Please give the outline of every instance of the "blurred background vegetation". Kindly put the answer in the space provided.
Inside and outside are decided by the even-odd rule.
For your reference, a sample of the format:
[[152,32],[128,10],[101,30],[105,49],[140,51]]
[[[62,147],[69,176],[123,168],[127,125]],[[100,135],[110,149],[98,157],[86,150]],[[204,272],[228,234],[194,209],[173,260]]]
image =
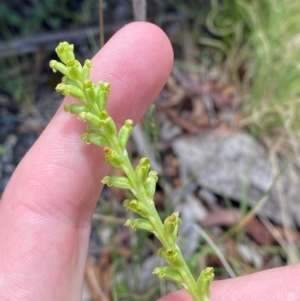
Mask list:
[[[147,20],[160,26],[171,39],[175,56],[175,67],[189,74],[209,75],[206,85],[212,94],[221,91],[221,97],[213,105],[217,112],[229,106],[234,113],[231,122],[231,131],[243,131],[252,135],[278,160],[288,161],[294,170],[299,171],[300,127],[299,121],[300,105],[300,21],[300,0],[184,0],[147,0]],[[48,69],[48,61],[55,56],[54,49],[60,41],[65,40],[75,44],[77,56],[82,59],[90,57],[100,49],[99,26],[99,2],[95,0],[26,0],[21,2],[16,0],[1,0],[0,8],[0,156],[6,152],[6,145],[13,142],[12,134],[26,136],[21,151],[15,155],[10,167],[2,168],[3,188],[14,168],[45,126],[59,105],[60,97],[52,91],[60,79]],[[142,258],[153,250],[153,238],[144,233],[137,233],[137,237],[130,240],[131,253],[125,246],[118,250],[122,235],[120,227],[124,222],[124,216],[112,217],[116,214],[109,203],[103,202],[93,225],[90,254],[100,240],[106,241],[103,237],[114,236],[104,254],[99,260],[98,268],[106,272],[106,281],[111,283],[107,300],[150,300],[170,290],[162,283],[158,290],[150,287],[142,292],[123,276],[115,282],[117,271],[132,269],[136,279],[140,278]],[[246,263],[228,250],[228,238],[237,234],[237,240],[249,243],[243,224],[251,214],[250,210],[238,204],[242,213],[240,222],[221,230],[211,229],[208,234],[216,239],[219,248],[237,275],[256,271],[255,261]],[[121,27],[134,19],[131,0],[102,0],[104,31],[106,41]],[[259,251],[273,257],[275,263],[270,267],[294,262],[283,243],[278,241],[267,246],[259,246]],[[199,257],[206,257],[206,263],[219,265],[215,250],[202,239],[197,250],[189,259],[190,265],[198,271]],[[145,118],[143,129],[147,138],[159,145],[157,128],[153,111],[149,111]],[[228,269],[221,267],[216,269],[219,279],[229,276]],[[237,205],[223,196],[223,202],[229,209]],[[166,194],[163,181],[170,180],[166,176],[159,184],[159,192]],[[166,216],[165,210],[173,210],[165,204],[160,206],[162,216]],[[292,243],[288,246],[299,256],[299,246]],[[40,124],[36,125],[32,120],[28,123],[24,116],[34,117]],[[171,152],[169,148],[159,161],[166,159]],[[21,126],[22,122],[30,128],[30,135]],[[189,110],[188,100],[179,110]],[[179,164],[170,154],[174,167]],[[99,220],[110,227],[99,227]],[[93,269],[95,262],[90,262],[87,267]],[[171,79],[166,89],[172,89]],[[107,198],[107,191],[102,198]],[[281,169],[277,166],[276,173]]]
[[[298,162],[299,124],[297,118],[299,110],[299,47],[300,43],[298,18],[299,10],[298,0],[294,1],[265,0],[261,1],[193,0],[184,1],[172,0],[161,1],[148,1],[147,19],[166,29],[173,43],[177,61],[184,58],[182,42],[188,39],[195,51],[189,54],[188,60],[194,59],[209,66],[220,64],[226,68],[225,72],[237,85],[243,100],[241,104],[245,116],[240,124],[247,127],[253,135],[260,136],[269,147],[276,139],[281,139],[280,149],[283,153],[296,155],[294,159]],[[0,76],[1,90],[8,93],[19,103],[34,103],[37,78],[40,69],[47,60],[48,52],[62,38],[68,38],[68,31],[71,40],[77,43],[84,44],[93,52],[99,50],[99,39],[97,33],[99,18],[98,0],[75,1],[71,0],[27,0],[22,2],[5,0],[0,2],[0,64],[2,72]],[[106,39],[125,23],[133,20],[131,1],[103,1],[104,22],[106,29]],[[76,39],[76,29],[79,34]]]

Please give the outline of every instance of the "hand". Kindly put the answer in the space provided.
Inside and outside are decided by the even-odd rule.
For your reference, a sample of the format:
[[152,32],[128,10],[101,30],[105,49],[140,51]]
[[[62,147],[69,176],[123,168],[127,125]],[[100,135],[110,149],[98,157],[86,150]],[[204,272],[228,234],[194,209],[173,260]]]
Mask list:
[[[268,270],[248,275],[226,280],[217,281],[213,281],[211,287],[211,301],[300,301],[300,287],[299,283],[300,275],[300,264]],[[179,291],[159,299],[158,301],[193,301],[191,297],[184,290]]]
[[[101,189],[100,180],[107,174],[109,167],[103,163],[102,152],[98,147],[84,144],[79,138],[85,125],[63,111],[63,105],[71,99],[67,97],[46,129],[18,166],[7,187],[0,203],[0,300],[7,301],[21,300],[40,301],[66,301],[81,300],[84,269],[87,253],[92,215]],[[96,81],[101,79],[111,83],[111,94],[109,100],[108,109],[120,126],[125,118],[130,118],[137,122],[160,91],[165,83],[170,72],[173,60],[172,49],[168,40],[162,31],[155,26],[147,23],[132,23],[119,31],[94,58],[92,78]],[[298,280],[300,276],[300,266],[293,266],[229,280],[213,282],[212,300],[260,300],[284,301],[300,299]],[[187,301],[191,300],[185,292],[181,291],[165,297],[159,301]]]
[[[63,111],[63,105],[71,101],[67,96],[54,117],[38,140],[20,163],[7,186],[0,203],[0,301],[68,301],[81,300],[84,271],[87,254],[92,216],[102,187],[100,181],[108,173],[109,167],[103,162],[102,151],[99,147],[83,143],[80,139],[86,125]],[[105,80],[111,84],[111,94],[109,98],[108,110],[120,126],[128,117],[136,123],[143,115],[148,107],[162,89],[169,75],[173,61],[172,47],[164,33],[156,26],[146,23],[132,23],[121,29],[103,48],[93,59],[92,80]]]

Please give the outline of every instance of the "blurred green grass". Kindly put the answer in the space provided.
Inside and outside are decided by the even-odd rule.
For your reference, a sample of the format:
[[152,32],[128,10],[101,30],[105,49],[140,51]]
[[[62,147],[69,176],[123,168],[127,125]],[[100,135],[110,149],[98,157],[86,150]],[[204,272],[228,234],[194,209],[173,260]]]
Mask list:
[[[240,125],[246,126],[253,135],[258,137],[270,148],[279,142],[278,152],[293,159],[299,167],[300,122],[299,124],[300,106],[299,89],[300,91],[300,75],[299,69],[300,65],[300,24],[299,20],[300,8],[300,0],[266,0],[258,1],[254,0],[246,1],[239,0],[229,1],[214,1],[212,3],[212,9],[206,20],[208,29],[224,46],[228,73],[239,82],[240,92],[243,96],[241,105],[245,116]],[[238,75],[242,68],[244,73],[243,78]]]

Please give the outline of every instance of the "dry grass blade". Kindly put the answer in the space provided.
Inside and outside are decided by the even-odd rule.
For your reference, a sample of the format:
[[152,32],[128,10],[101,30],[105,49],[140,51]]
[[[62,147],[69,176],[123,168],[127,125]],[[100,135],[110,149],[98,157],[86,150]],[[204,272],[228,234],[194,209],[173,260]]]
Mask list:
[[105,294],[102,289],[100,283],[99,268],[95,265],[92,263],[90,259],[88,259],[86,265],[85,273],[85,277],[86,279],[91,292],[92,298],[93,301],[109,301],[109,299]]
[[[288,215],[287,200],[284,191],[283,182],[282,184],[282,179],[278,179],[277,184],[276,182],[276,187],[279,203],[281,208],[281,212],[283,224],[284,234],[286,238],[288,246],[288,249],[286,246],[285,250],[287,255],[288,260],[287,260],[289,264],[294,264],[299,262],[299,259],[294,250],[296,250],[296,246],[292,238],[290,226],[288,224]],[[271,159],[273,170],[273,174],[278,174],[279,170],[279,165],[278,158],[274,153],[272,154],[271,155]],[[276,147],[274,147],[274,151],[276,154]]]
[[259,217],[261,221],[272,235],[280,245],[282,247],[286,254],[288,254],[295,262],[299,262],[299,256],[295,251],[284,238],[281,234],[273,225],[269,220],[263,213],[259,213],[258,216]]
[[219,248],[207,234],[203,231],[201,227],[196,225],[197,224],[193,224],[194,231],[198,232],[205,240],[208,244],[213,250],[217,256],[220,260],[226,270],[230,276],[232,278],[236,277],[235,273],[226,259],[222,252]]
[[[300,131],[299,117],[300,113],[299,85],[300,79],[299,65],[300,59],[300,49],[299,37],[300,25],[298,16],[300,0],[267,0],[257,1],[253,0],[247,1],[240,0],[228,1],[222,1],[213,0],[212,5],[212,12],[207,16],[206,24],[210,32],[219,38],[213,43],[206,39],[202,40],[208,42],[209,47],[214,47],[226,51],[228,73],[233,75],[234,79],[243,81],[240,84],[241,94],[248,96],[244,99],[243,108],[245,119],[241,121],[241,125],[246,126],[263,141],[271,141],[273,145],[279,139],[286,140],[281,148],[277,150],[278,154],[286,156],[296,156],[294,161],[299,167]],[[242,67],[245,72],[244,77],[239,78],[239,71]]]
[[132,0],[132,2],[134,17],[135,21],[146,21],[147,7],[147,1],[145,0]]
[[93,216],[93,220],[97,220],[102,222],[115,224],[120,225],[124,225],[126,221],[126,219],[124,218],[120,218],[113,216],[109,216],[98,213],[94,213]]
[[103,13],[103,5],[102,0],[98,0],[99,6],[99,25],[100,39],[100,43],[101,47],[103,47],[105,42],[104,39],[104,30]]

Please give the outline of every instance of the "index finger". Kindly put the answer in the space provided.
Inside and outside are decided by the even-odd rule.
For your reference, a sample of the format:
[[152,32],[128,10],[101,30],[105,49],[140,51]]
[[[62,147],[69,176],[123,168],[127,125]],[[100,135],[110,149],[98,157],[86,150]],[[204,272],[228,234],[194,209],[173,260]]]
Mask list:
[[[3,207],[8,198],[12,202],[21,203],[35,211],[46,212],[53,215],[65,216],[77,223],[81,220],[88,220],[99,194],[100,180],[107,172],[108,167],[103,164],[101,157],[102,152],[99,148],[85,145],[79,138],[83,131],[85,125],[81,123],[73,116],[66,115],[62,108],[65,103],[71,100],[67,97],[50,123],[37,142],[18,167],[9,184],[3,196]],[[127,25],[114,36],[92,60],[93,66],[91,77],[94,81],[103,80],[111,83],[111,94],[108,101],[108,109],[118,125],[129,118],[137,122],[162,88],[170,72],[173,59],[171,46],[164,34],[159,28],[148,23],[139,22]],[[19,190],[14,190],[17,185]]]
[[[99,147],[84,144],[79,138],[84,130],[84,124],[63,111],[63,105],[71,99],[66,98],[48,126],[17,168],[4,193],[0,205],[0,300],[80,300],[90,229],[91,218],[101,189],[100,181],[109,169],[103,162],[102,151]],[[171,46],[164,33],[157,27],[148,23],[132,23],[121,29],[92,60],[94,66],[92,76],[93,81],[104,80],[111,84],[111,94],[108,100],[108,110],[119,124],[129,117],[137,122],[162,88],[170,72],[173,59]]]

